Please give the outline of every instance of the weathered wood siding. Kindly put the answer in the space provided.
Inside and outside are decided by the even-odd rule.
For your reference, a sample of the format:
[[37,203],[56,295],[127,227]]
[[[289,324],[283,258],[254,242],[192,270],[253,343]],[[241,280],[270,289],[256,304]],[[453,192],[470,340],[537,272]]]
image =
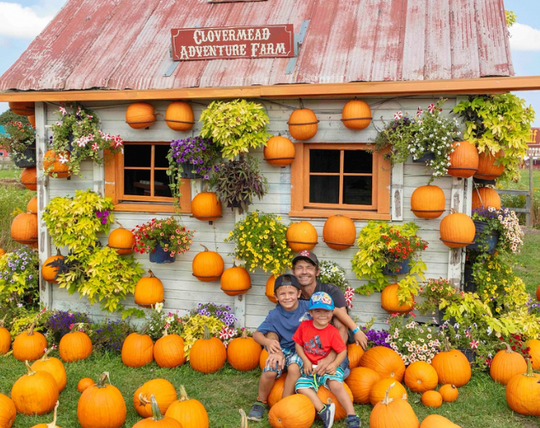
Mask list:
[[[265,297],[265,284],[269,275],[261,270],[252,274],[252,288],[245,296],[231,297],[221,292],[219,281],[203,283],[192,277],[191,262],[200,249],[199,242],[218,252],[225,258],[226,269],[232,266],[232,259],[227,255],[234,246],[223,241],[241,216],[224,207],[223,216],[212,225],[185,215],[181,218],[187,228],[196,230],[193,248],[172,264],[160,265],[150,264],[147,255],[135,255],[139,262],[146,268],[150,267],[163,282],[166,290],[164,307],[169,310],[180,310],[183,314],[201,302],[211,302],[233,306],[242,317],[238,323],[254,330],[274,305]],[[429,177],[424,164],[413,163],[409,160],[403,167],[399,166],[393,170],[392,184],[399,192],[392,196],[393,222],[416,221],[421,227],[420,235],[429,242],[429,248],[422,256],[428,267],[427,277],[450,277],[459,283],[461,252],[453,254],[454,266],[450,266],[450,250],[439,240],[439,224],[441,219],[423,220],[416,218],[410,210],[410,197],[415,188],[428,182]],[[364,131],[350,131],[341,122],[341,110],[346,100],[304,100],[305,107],[313,109],[320,121],[319,130],[312,142],[341,143],[371,142],[384,125],[380,117],[389,122],[397,110],[414,114],[418,106],[424,108],[438,98],[411,98],[393,99],[366,99],[372,107],[373,123]],[[125,109],[129,103],[115,104],[93,103],[86,106],[95,110],[101,119],[104,132],[121,135],[125,141],[164,141],[198,135],[200,123],[196,124],[192,131],[186,133],[171,131],[163,119],[168,102],[154,102],[154,106],[161,115],[153,126],[146,130],[134,130],[125,123]],[[290,167],[276,168],[262,161],[261,165],[270,185],[270,192],[262,201],[256,200],[250,209],[281,214],[284,224],[301,219],[289,218],[290,200]],[[81,177],[67,179],[51,179],[40,174],[39,183],[40,207],[44,207],[52,197],[73,194],[76,189],[92,188],[102,193],[104,186],[103,168],[84,163]],[[99,306],[90,307],[87,301],[49,284],[42,284],[42,299],[54,308],[70,308],[87,311],[100,316],[110,316],[99,311]],[[351,271],[351,259],[356,251],[354,247],[344,251],[336,251],[326,246],[322,240],[322,230],[325,219],[309,219],[319,233],[319,242],[313,251],[323,260],[334,260],[346,269],[348,278],[354,288],[362,284]],[[264,100],[263,103],[270,117],[269,133],[287,135],[287,121],[292,111],[300,106],[298,100]],[[362,324],[374,317],[379,326],[387,316],[381,308],[379,293],[367,297],[356,295],[352,313]],[[434,182],[444,190],[447,200],[447,211],[451,206],[451,197],[454,193],[463,205],[463,180],[446,177]],[[131,228],[157,215],[154,214],[127,213],[115,213],[116,219],[126,228]],[[54,252],[41,224],[40,258],[44,259]],[[45,105],[42,109],[38,107],[38,117],[43,113],[42,121],[49,124],[57,120],[53,113],[57,106]],[[192,106],[197,119],[207,103],[193,102]],[[445,105],[447,115],[457,101],[451,98]],[[192,185],[193,196],[202,189],[196,179]],[[356,220],[357,234],[366,223]],[[262,148],[251,153],[262,159]],[[39,138],[40,150],[44,150],[45,138]],[[133,299],[129,298],[126,305],[133,306]],[[396,204],[402,204],[397,214]],[[103,244],[108,240],[104,235]]]

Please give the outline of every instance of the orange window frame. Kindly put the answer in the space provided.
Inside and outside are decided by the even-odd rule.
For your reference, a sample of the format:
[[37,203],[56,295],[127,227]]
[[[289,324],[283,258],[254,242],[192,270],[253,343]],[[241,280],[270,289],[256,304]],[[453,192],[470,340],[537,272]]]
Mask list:
[[[343,166],[344,150],[367,150],[373,147],[363,143],[295,143],[296,149],[296,156],[291,168],[291,209],[289,213],[290,217],[323,218],[338,214],[345,215],[353,219],[391,220],[390,205],[391,164],[383,157],[383,153],[372,152],[373,158],[372,178],[372,205],[353,206],[340,203],[336,204],[314,203],[309,202],[309,186],[310,178],[309,151],[314,149],[325,150],[341,150],[341,162]],[[344,174],[342,168],[340,172],[340,188],[342,188]]]
[[[105,166],[105,195],[111,198],[116,211],[137,212],[171,212],[191,213],[191,180],[187,179],[183,179],[181,185],[180,210],[179,210],[172,197],[154,196],[124,195],[124,157],[123,153],[116,153]],[[136,167],[139,169],[152,170],[162,170],[167,168],[155,167],[155,146],[158,145],[170,144],[159,142],[127,142],[124,144],[135,145],[151,145],[151,159],[149,167]],[[154,174],[150,174],[151,180],[149,187],[152,194],[154,187]]]

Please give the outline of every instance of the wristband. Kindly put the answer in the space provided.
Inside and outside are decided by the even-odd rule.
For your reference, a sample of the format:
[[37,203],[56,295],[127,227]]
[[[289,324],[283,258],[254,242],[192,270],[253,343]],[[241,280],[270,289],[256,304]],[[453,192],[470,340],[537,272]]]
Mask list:
[[352,334],[356,334],[360,329],[361,328],[357,327],[353,330],[352,329]]

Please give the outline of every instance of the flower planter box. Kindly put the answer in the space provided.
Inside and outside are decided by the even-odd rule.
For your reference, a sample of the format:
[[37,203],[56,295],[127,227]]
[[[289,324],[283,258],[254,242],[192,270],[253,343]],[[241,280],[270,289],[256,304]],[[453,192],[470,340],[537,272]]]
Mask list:
[[14,162],[17,167],[22,168],[36,167],[36,147],[26,149],[23,153],[13,153],[12,157]]
[[477,251],[481,251],[490,254],[494,254],[499,238],[499,233],[493,232],[482,239],[482,235],[487,224],[486,222],[477,220],[473,220],[476,228],[476,232],[473,243],[468,245],[466,249]]
[[164,250],[158,242],[155,247],[154,251],[149,253],[149,258],[150,262],[161,264],[166,263],[172,263],[176,261],[176,255],[172,256],[171,258],[170,253],[170,252]]
[[383,274],[386,275],[398,275],[407,274],[410,272],[411,268],[410,263],[410,259],[408,258],[398,263],[387,264],[389,265],[384,266],[383,270]]

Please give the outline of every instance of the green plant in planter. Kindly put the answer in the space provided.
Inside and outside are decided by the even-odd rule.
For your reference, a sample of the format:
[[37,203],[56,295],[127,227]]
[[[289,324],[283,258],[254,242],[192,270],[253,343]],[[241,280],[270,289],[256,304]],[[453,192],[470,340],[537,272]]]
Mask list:
[[28,151],[30,149],[35,149],[35,131],[31,124],[18,121],[9,121],[4,126],[6,134],[4,135],[0,134],[0,147],[6,150],[15,161],[25,161],[35,160],[35,151],[33,157],[29,156]]
[[505,169],[500,177],[501,180],[510,179],[515,181],[519,180],[519,164],[526,155],[528,141],[530,137],[530,128],[535,116],[534,110],[530,106],[525,108],[525,101],[513,94],[507,94],[472,96],[466,101],[462,101],[453,110],[462,116],[466,124],[466,129],[464,137],[477,146],[479,153],[490,152],[494,157],[499,151],[504,150],[504,156],[497,159],[496,165],[504,165]]
[[420,238],[417,234],[419,226],[412,222],[401,225],[375,221],[370,221],[360,231],[356,242],[358,249],[352,260],[352,269],[360,280],[367,279],[368,283],[354,290],[359,294],[368,295],[375,291],[382,291],[390,282],[382,270],[386,267],[398,274],[403,270],[401,263],[408,259],[409,274],[399,281],[398,296],[401,303],[410,302],[413,295],[417,295],[420,287],[418,279],[424,280],[425,264],[420,258],[420,253],[427,248],[427,242]]
[[411,153],[409,150],[409,142],[412,140],[417,127],[416,120],[405,115],[400,110],[394,114],[394,120],[388,123],[384,122],[384,127],[377,135],[375,139],[375,151],[379,152],[387,148],[391,150],[383,156],[393,165],[405,162]]
[[200,136],[206,138],[211,138],[217,145],[221,147],[222,156],[226,159],[231,160],[240,154],[249,152],[249,148],[257,148],[265,144],[272,134],[267,133],[268,116],[264,108],[261,104],[240,99],[229,101],[213,101],[202,113],[200,119],[203,124],[200,132]]
[[231,160],[218,165],[218,170],[213,174],[210,182],[219,199],[229,207],[233,208],[238,206],[240,214],[247,210],[247,206],[253,202],[254,195],[260,199],[267,193],[269,188],[267,179],[262,174],[259,167],[261,162],[256,158],[248,156],[241,156],[236,160]]

